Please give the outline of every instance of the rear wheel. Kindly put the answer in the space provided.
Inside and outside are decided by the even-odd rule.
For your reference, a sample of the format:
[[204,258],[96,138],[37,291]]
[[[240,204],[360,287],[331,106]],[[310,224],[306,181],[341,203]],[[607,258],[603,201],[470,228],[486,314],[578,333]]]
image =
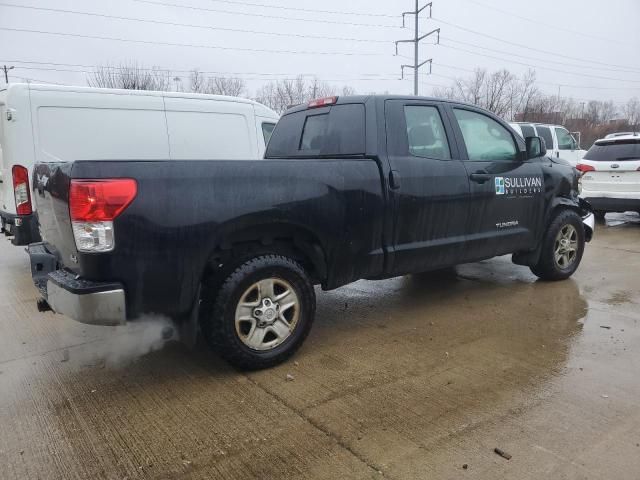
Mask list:
[[201,328],[209,344],[234,366],[244,369],[257,369],[269,367],[284,361],[298,349],[309,332],[315,315],[315,293],[312,284],[302,267],[292,259],[278,255],[262,255],[247,261],[240,265],[220,284],[204,287],[200,312]]
[[579,266],[584,251],[585,241],[585,234],[582,220],[578,214],[572,210],[562,210],[551,221],[544,235],[540,257],[536,265],[531,266],[532,272],[540,278],[546,280],[562,280],[571,276]]

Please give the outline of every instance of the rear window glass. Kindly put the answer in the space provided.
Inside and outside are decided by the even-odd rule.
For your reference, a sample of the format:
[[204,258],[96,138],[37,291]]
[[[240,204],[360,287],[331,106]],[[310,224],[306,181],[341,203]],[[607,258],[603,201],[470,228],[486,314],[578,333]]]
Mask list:
[[318,109],[308,109],[283,116],[276,126],[268,145],[265,158],[275,158],[321,156],[356,155],[365,153],[365,109],[363,104],[347,104]]
[[588,160],[599,161],[615,161],[636,160],[640,160],[640,141],[636,140],[631,140],[629,141],[616,142],[614,143],[594,144],[585,155],[584,158]]
[[542,137],[545,141],[547,149],[552,150],[554,147],[553,139],[551,131],[548,127],[539,126],[535,127],[537,128],[538,136]]
[[319,153],[324,139],[325,138],[329,119],[329,114],[309,116],[306,119],[300,143],[299,150],[304,151],[315,151]]
[[524,138],[536,136],[536,134],[533,127],[529,125],[520,125],[521,131],[522,131],[522,135]]

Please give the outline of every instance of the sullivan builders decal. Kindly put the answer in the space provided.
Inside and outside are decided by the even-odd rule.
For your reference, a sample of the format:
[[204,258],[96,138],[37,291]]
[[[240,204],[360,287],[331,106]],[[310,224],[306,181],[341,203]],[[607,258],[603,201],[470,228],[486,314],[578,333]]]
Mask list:
[[543,184],[542,177],[538,176],[533,177],[495,177],[495,191],[496,195],[515,196],[527,196],[542,192],[543,188]]

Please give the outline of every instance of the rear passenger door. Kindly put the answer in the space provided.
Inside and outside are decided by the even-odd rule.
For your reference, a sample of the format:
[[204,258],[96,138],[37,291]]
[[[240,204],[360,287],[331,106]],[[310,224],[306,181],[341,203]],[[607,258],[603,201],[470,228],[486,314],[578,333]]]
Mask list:
[[440,103],[415,100],[387,100],[385,106],[387,148],[391,171],[389,182],[393,224],[393,248],[389,265],[390,273],[397,275],[428,270],[458,263],[463,255],[469,204],[469,183],[464,164],[460,161],[458,149],[453,137],[451,128]]
[[544,181],[540,159],[527,160],[523,142],[518,140],[502,122],[483,111],[464,106],[447,107],[449,114],[458,134],[459,145],[470,182],[471,200],[469,204],[468,241],[465,250],[465,261],[471,261],[526,249],[534,247],[541,223],[544,207]]

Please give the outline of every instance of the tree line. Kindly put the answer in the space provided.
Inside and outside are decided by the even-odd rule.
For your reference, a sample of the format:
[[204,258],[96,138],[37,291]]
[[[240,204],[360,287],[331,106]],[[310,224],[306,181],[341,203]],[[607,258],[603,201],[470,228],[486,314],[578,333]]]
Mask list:
[[[582,131],[583,146],[611,132],[624,130],[635,131],[640,130],[640,100],[635,96],[619,107],[612,101],[579,101],[574,98],[544,93],[538,86],[535,71],[531,70],[519,77],[505,69],[494,71],[478,68],[469,76],[455,79],[449,87],[438,87],[433,90],[433,96],[465,102],[480,106],[510,121],[553,123],[566,125],[571,131]],[[335,95],[354,95],[356,90],[347,85],[337,86],[321,80],[301,76],[291,79],[279,79],[266,82],[252,96],[244,79],[238,77],[209,75],[194,69],[185,78],[172,76],[171,72],[157,68],[144,68],[136,64],[122,64],[124,65],[99,67],[88,76],[89,86],[108,88],[171,91],[183,91],[212,94],[249,97],[282,114],[289,106],[307,102],[311,99]]]

